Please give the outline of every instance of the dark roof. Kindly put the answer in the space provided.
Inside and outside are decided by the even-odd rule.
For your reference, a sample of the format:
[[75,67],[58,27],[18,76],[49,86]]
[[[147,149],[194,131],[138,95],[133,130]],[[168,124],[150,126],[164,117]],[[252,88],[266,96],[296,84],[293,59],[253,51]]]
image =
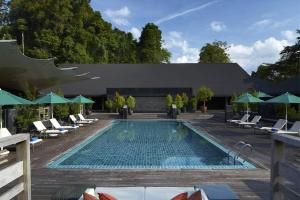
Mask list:
[[106,88],[192,88],[195,95],[198,88],[202,86],[206,86],[212,89],[216,96],[230,96],[234,93],[238,93],[243,92],[250,88],[252,83],[251,78],[238,64],[233,63],[231,64],[77,64],[63,65],[67,67],[78,67],[78,70],[84,72],[88,71],[101,78],[94,80],[89,80],[62,85],[61,88],[67,96],[71,96],[80,94],[90,96],[98,96],[106,94]]

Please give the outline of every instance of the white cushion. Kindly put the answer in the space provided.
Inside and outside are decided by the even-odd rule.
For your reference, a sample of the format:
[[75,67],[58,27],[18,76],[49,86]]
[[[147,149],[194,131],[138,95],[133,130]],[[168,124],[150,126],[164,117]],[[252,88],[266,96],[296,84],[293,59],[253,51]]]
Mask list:
[[145,200],[166,200],[171,199],[177,195],[181,193],[187,192],[189,196],[190,195],[195,191],[194,188],[195,187],[147,187],[146,190]]
[[[87,188],[85,191],[85,193],[89,194],[97,198],[98,200],[98,196],[97,193],[96,193],[94,188]],[[84,200],[83,197],[83,193],[79,199],[80,200]]]
[[96,193],[106,193],[116,198],[116,199],[125,200],[144,200],[144,187],[105,187],[97,187],[96,189]]

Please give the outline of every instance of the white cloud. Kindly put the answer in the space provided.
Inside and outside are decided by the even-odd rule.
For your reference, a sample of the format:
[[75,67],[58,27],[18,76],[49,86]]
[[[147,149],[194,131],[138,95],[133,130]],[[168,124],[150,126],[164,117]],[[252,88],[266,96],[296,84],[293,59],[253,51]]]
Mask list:
[[276,21],[272,19],[263,19],[258,21],[257,21],[252,24],[249,28],[249,30],[263,30],[267,28],[278,28],[284,26],[288,24],[292,21],[294,20],[292,19],[287,19],[279,21]]
[[160,24],[164,22],[169,21],[173,19],[190,13],[193,12],[204,9],[205,8],[210,6],[219,2],[219,0],[214,0],[216,1],[209,2],[201,5],[194,8],[189,9],[181,12],[175,13],[171,15],[158,19],[155,23],[158,24]]
[[217,21],[212,21],[210,24],[211,29],[215,32],[220,32],[224,30],[225,28],[226,30],[226,26],[223,22]]
[[232,62],[236,62],[242,66],[248,73],[251,73],[251,71],[255,71],[258,66],[263,63],[273,63],[279,60],[280,56],[279,54],[284,48],[286,46],[293,44],[290,40],[282,39],[284,40],[279,40],[273,37],[269,37],[263,41],[259,40],[248,46],[239,44],[235,45],[235,44],[230,45],[228,52],[230,55]]
[[126,5],[118,10],[114,10],[108,9],[104,11],[105,15],[110,18],[111,21],[117,25],[125,25],[125,26],[129,25],[129,20],[128,22],[127,18],[130,14],[130,11],[128,7]]
[[141,30],[137,29],[139,28],[133,27],[130,29],[130,31],[135,39],[139,39],[139,38],[141,34]]
[[199,50],[196,48],[191,48],[186,40],[182,37],[182,33],[175,31],[171,31],[173,32],[169,32],[167,36],[165,38],[164,48],[166,48],[172,51],[172,57],[171,62],[174,63],[196,63],[198,59],[199,55]]
[[297,37],[297,33],[295,31],[287,30],[286,31],[282,31],[281,33],[287,40],[291,41],[295,41]]

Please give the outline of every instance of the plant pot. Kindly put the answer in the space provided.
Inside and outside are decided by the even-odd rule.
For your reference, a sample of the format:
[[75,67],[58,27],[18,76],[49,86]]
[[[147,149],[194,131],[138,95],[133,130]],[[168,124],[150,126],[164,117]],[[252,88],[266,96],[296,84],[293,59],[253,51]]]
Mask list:
[[207,106],[201,106],[200,108],[201,112],[206,113],[207,111]]

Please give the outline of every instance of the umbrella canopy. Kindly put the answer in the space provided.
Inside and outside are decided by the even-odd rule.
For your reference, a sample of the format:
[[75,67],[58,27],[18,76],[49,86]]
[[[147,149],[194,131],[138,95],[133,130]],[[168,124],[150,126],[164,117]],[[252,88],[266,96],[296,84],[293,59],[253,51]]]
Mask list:
[[[247,109],[246,111],[248,115],[248,104],[251,103],[259,103],[264,102],[264,101],[260,99],[255,97],[252,95],[248,93],[246,93],[244,94],[239,97],[238,98],[236,101],[233,102],[238,103],[246,103],[247,105]],[[247,120],[248,122],[248,119]]]
[[272,96],[263,92],[259,91],[257,94],[257,97],[260,98],[271,98]]
[[18,105],[31,104],[35,104],[32,102],[27,100],[12,94],[0,88],[0,128],[2,128],[2,106],[7,105]]
[[[287,92],[279,96],[273,98],[267,101],[264,102],[269,103],[280,103],[285,104],[286,112],[286,121],[287,119],[287,105],[292,103],[299,104],[300,104],[300,97],[294,95]],[[287,122],[285,128],[287,131]]]
[[255,97],[252,95],[248,93],[244,94],[239,97],[238,97],[236,101],[233,102],[237,103],[259,103],[264,102],[264,101],[260,99]]
[[279,103],[288,104],[293,103],[300,104],[300,97],[294,95],[287,92],[283,94],[279,96],[278,96],[266,101],[266,103]]
[[85,97],[81,95],[78,96],[70,100],[74,103],[87,104],[94,103],[94,101]]
[[50,104],[51,106],[51,118],[53,118],[53,104],[57,104],[72,103],[71,101],[52,92],[49,93],[45,95],[46,96],[41,97],[34,101],[35,103],[40,104]]
[[46,96],[41,97],[34,101],[35,103],[40,104],[58,104],[71,103],[71,101],[52,92],[49,93],[45,95]]

